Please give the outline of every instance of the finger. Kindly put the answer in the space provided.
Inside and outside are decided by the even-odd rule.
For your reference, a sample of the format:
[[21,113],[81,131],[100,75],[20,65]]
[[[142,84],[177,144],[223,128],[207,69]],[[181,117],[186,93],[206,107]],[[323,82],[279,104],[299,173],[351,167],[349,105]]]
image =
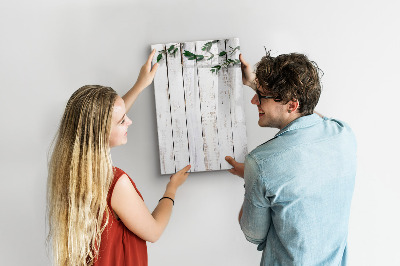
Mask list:
[[245,67],[249,66],[248,65],[248,64],[244,59],[242,55],[243,54],[239,54],[239,60],[240,60],[242,65]]
[[235,167],[235,166],[237,162],[230,156],[226,156],[225,159],[229,164]]
[[178,172],[187,172],[191,167],[191,165],[188,165],[186,166],[182,169]]
[[154,48],[148,58],[147,62],[145,63],[150,64],[151,64],[153,58],[156,51]]
[[159,64],[157,63],[155,64],[154,64],[150,72],[151,74],[155,75],[156,72],[159,66]]

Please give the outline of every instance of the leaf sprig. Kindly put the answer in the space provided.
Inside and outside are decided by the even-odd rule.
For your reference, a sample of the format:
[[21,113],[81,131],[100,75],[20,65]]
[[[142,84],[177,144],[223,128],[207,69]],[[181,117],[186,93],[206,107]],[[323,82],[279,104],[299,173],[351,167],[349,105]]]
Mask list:
[[[231,65],[236,65],[240,64],[240,59],[226,59],[222,64],[218,64],[211,67],[210,71],[217,74],[222,68],[227,68]],[[175,57],[176,53],[179,49],[175,45],[171,45],[168,49],[160,51],[157,57],[157,64],[163,58],[163,54],[167,55],[168,54]],[[216,55],[210,52],[212,45],[219,42],[219,40],[214,40],[206,43],[202,46],[201,50],[211,55],[207,59],[207,61],[213,59]],[[183,54],[188,60],[196,60],[196,62],[201,61],[206,58],[205,56],[192,53],[192,52],[185,50]],[[240,46],[234,47],[230,46],[230,51],[222,51],[217,55],[220,57],[226,56],[229,52],[230,57],[235,52],[240,50]]]
[[163,54],[168,54],[166,53],[170,54],[170,55],[175,57],[176,53],[178,50],[178,48],[174,46],[177,46],[175,45],[170,45],[170,46],[167,50],[163,50],[159,51],[159,55],[157,57],[157,63],[163,58]]
[[216,40],[208,42],[203,45],[202,50],[203,51],[209,52],[211,48],[214,43],[218,43],[219,41],[220,40]]
[[231,65],[236,65],[240,64],[240,60],[238,59],[227,59],[223,64],[214,66],[211,68],[211,72],[215,73],[219,73],[217,72],[222,68],[228,68],[230,64]]
[[183,54],[186,58],[187,57],[188,60],[195,60],[197,61],[195,62],[200,61],[204,59],[204,56],[202,55],[198,55],[194,54],[189,51],[185,50]]
[[[210,71],[217,74],[222,68],[227,68],[231,65],[236,65],[240,64],[240,60],[238,59],[224,59],[226,60],[222,64],[218,64],[211,67]],[[206,60],[210,60],[216,56],[212,53],[210,51],[213,44],[218,42],[218,40],[216,40],[205,43],[202,48],[202,51],[208,52],[211,55]],[[197,55],[192,53],[192,52],[185,50],[183,54],[189,60],[193,60],[200,61],[204,59],[204,55]],[[240,50],[240,46],[238,46],[234,48],[230,46],[229,46],[231,50],[227,52],[228,51],[222,51],[217,55],[221,57],[228,55],[228,52],[231,57],[235,51],[239,51]]]
[[229,47],[233,50],[230,51],[230,55],[232,55],[236,50],[240,50],[240,46],[238,46],[234,48],[230,46]]

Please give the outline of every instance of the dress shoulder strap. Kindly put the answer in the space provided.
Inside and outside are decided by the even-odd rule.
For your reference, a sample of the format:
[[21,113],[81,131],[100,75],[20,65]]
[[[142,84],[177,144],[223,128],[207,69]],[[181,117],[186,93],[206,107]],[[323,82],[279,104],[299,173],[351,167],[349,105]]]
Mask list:
[[143,201],[143,198],[141,194],[137,188],[136,185],[130,177],[124,171],[117,167],[113,167],[114,177],[109,189],[107,199],[107,203],[110,208],[111,208],[111,198],[116,184],[120,177],[124,174],[126,174],[131,182],[136,191],[142,199]]

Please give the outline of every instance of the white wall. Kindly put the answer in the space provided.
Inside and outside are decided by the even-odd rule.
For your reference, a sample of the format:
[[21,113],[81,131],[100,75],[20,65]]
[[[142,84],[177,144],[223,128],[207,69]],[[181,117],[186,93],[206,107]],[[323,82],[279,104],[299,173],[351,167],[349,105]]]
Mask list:
[[[134,84],[139,70],[150,51],[149,44],[235,37],[240,37],[242,53],[249,62],[256,63],[264,53],[264,45],[275,55],[290,52],[304,53],[317,62],[325,74],[323,78],[323,91],[317,110],[326,115],[344,120],[352,126],[358,138],[358,171],[349,229],[350,265],[399,265],[400,259],[398,255],[400,186],[398,169],[400,144],[395,130],[398,126],[399,83],[397,79],[400,59],[399,52],[400,47],[398,5],[396,1],[231,1],[193,1],[163,0],[149,1],[22,0],[0,2],[0,113],[1,119],[0,158],[1,168],[0,191],[1,212],[0,227],[0,265],[50,265],[45,248],[45,226],[46,154],[69,96],[79,87],[86,84],[99,84],[111,86],[121,95]],[[167,229],[159,242],[149,245],[149,265],[258,265],[261,253],[243,237],[236,218],[243,198],[242,180],[225,172],[193,173],[177,195],[173,216]],[[133,121],[129,134],[129,144],[113,149],[113,163],[128,172],[140,189],[149,208],[153,209],[162,195],[168,176],[160,176],[153,85],[145,90],[129,113]],[[257,111],[250,103],[252,92],[246,89],[245,95],[248,143],[250,150],[272,137],[277,130],[257,127]]]

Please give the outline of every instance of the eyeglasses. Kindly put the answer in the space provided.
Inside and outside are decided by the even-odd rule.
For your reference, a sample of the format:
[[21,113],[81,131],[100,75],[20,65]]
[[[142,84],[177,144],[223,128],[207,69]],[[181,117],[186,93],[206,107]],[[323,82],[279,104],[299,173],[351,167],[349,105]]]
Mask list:
[[273,100],[277,102],[281,101],[278,97],[270,96],[265,96],[261,95],[260,91],[259,90],[255,90],[255,91],[258,96],[258,100],[260,105],[261,103],[261,99],[275,99]]

